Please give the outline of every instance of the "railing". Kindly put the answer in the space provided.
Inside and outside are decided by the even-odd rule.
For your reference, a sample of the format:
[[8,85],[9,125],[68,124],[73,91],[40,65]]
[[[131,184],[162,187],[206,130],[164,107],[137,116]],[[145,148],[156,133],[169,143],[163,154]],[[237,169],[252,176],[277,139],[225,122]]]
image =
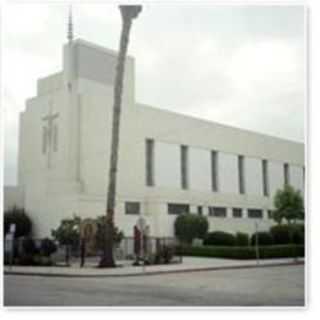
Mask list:
[[[178,241],[174,238],[164,237],[160,238],[154,237],[149,237],[143,240],[143,249],[139,246],[133,237],[124,237],[121,242],[115,245],[114,250],[114,257],[116,261],[120,263],[133,264],[134,261],[142,261],[146,263],[182,263],[182,257],[180,248]],[[71,245],[62,245],[55,241],[57,250],[46,259],[51,264],[64,266],[78,264],[84,266],[98,265],[103,251],[97,247],[94,242],[87,241],[85,242],[78,241]],[[24,239],[16,239],[12,240],[5,240],[4,257],[5,264],[21,264],[22,259],[26,265],[29,260],[23,260],[27,256],[33,255],[37,261],[41,260],[41,257],[45,256],[41,246],[43,239],[32,239],[34,245],[30,249],[30,243],[28,253],[25,249]],[[170,261],[165,260],[170,255]]]

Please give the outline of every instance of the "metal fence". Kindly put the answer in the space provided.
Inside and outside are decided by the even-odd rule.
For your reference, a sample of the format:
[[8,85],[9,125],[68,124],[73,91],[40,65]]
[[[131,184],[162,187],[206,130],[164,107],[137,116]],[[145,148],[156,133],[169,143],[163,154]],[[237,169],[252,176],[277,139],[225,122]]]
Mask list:
[[[149,237],[144,240],[143,249],[137,247],[137,243],[133,237],[124,237],[119,244],[116,244],[114,248],[114,258],[119,263],[133,264],[134,261],[142,260],[149,264],[158,263],[181,263],[182,259],[179,242],[174,238],[168,238]],[[50,260],[53,264],[62,266],[78,264],[84,266],[97,266],[103,253],[96,245],[87,242],[83,243],[80,240],[71,245],[62,245],[55,241],[57,249],[50,257]],[[4,258],[5,264],[19,264],[22,257],[26,256],[24,239],[15,239],[13,240],[5,240],[4,245]],[[43,239],[32,239],[34,244],[34,253],[36,257],[42,255],[42,251],[41,246]],[[166,261],[165,257],[170,256],[170,261]],[[141,255],[143,252],[143,258]]]

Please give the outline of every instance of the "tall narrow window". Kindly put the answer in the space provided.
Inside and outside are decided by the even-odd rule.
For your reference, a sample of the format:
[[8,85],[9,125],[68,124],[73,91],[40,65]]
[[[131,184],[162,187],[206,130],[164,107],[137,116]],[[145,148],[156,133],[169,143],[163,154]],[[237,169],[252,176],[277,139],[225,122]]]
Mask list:
[[182,145],[181,148],[181,183],[182,189],[188,189],[188,147],[184,145]]
[[56,151],[58,150],[58,127],[59,126],[55,125],[53,127],[53,150]]
[[154,186],[154,140],[152,139],[147,139],[146,142],[146,185],[149,186]]
[[284,165],[284,183],[285,185],[289,185],[290,181],[288,180],[290,180],[289,173],[289,165],[290,164],[286,163]]
[[211,171],[212,187],[212,191],[217,192],[218,190],[218,155],[216,151],[211,151]]
[[238,158],[238,165],[239,183],[239,193],[241,194],[245,194],[245,189],[244,172],[244,157],[241,155],[239,155]]
[[47,149],[47,129],[44,125],[42,129],[42,153],[45,154]]
[[263,193],[265,197],[269,196],[269,184],[268,167],[268,161],[266,160],[262,160],[263,182]]

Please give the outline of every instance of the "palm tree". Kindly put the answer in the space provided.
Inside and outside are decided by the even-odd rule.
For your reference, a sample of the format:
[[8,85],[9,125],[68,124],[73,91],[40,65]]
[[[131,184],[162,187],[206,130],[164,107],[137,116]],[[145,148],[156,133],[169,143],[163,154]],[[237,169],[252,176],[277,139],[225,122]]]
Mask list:
[[138,5],[123,5],[119,6],[122,18],[122,27],[119,52],[116,69],[116,76],[114,90],[113,119],[112,120],[111,152],[109,172],[109,181],[107,197],[106,210],[105,239],[106,241],[103,256],[98,267],[115,267],[115,264],[113,256],[113,245],[114,223],[114,214],[116,190],[117,167],[118,163],[119,136],[121,108],[123,85],[123,80],[125,68],[125,62],[129,41],[129,37],[132,21],[138,16],[142,9],[142,6]]

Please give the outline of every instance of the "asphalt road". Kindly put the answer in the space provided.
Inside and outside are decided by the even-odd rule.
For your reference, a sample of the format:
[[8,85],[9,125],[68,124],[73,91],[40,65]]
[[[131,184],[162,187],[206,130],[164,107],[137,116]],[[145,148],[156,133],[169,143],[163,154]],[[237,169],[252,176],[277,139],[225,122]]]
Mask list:
[[197,272],[177,274],[115,278],[52,278],[29,276],[4,276],[4,306],[11,306],[304,306],[304,265],[289,266],[248,269]]

